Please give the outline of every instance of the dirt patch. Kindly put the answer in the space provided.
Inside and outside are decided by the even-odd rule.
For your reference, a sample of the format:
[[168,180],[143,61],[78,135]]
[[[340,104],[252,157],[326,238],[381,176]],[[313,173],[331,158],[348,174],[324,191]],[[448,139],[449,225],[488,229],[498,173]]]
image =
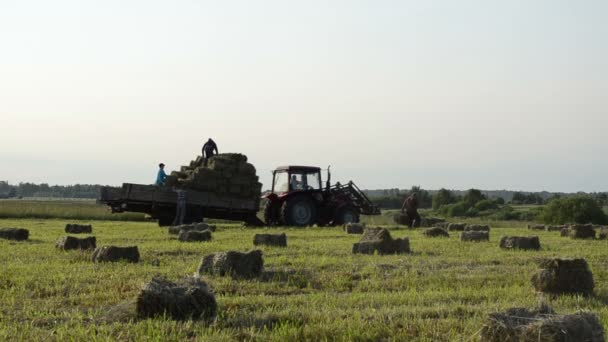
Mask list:
[[191,319],[212,321],[217,315],[218,306],[214,295],[206,283],[197,278],[186,278],[176,283],[167,280],[161,277],[154,277],[151,281],[144,286],[138,296],[136,302],[136,311],[139,317],[147,318],[152,317],[167,316],[177,320]]
[[103,246],[94,250],[92,257],[92,262],[110,262],[125,261],[135,263],[139,262],[140,256],[137,246],[124,247],[108,246]]
[[17,241],[24,241],[28,239],[29,237],[29,232],[27,229],[19,228],[0,228],[0,239],[3,239]]
[[509,309],[504,312],[490,314],[486,320],[480,332],[480,342],[565,342],[570,341],[605,342],[605,336],[604,329],[597,316],[591,313],[583,312],[570,315],[556,315],[550,308],[546,307],[535,311],[530,311],[524,308],[515,308]]
[[367,228],[359,242],[354,244],[352,251],[355,254],[375,254],[376,252],[381,255],[390,254],[399,254],[411,252],[408,238],[403,238],[393,239],[387,229],[383,228]]
[[67,224],[65,227],[65,232],[69,234],[91,234],[92,232],[92,225],[87,225],[71,224]]
[[287,242],[286,233],[280,234],[255,234],[253,240],[253,244],[256,246],[261,245],[272,246],[283,247],[287,247]]
[[63,250],[73,250],[78,249],[82,250],[95,249],[96,247],[96,238],[92,236],[93,237],[88,237],[80,239],[72,236],[64,236],[57,240],[56,244],[56,248]]
[[207,274],[218,275],[222,276],[229,275],[235,278],[251,279],[260,276],[263,270],[263,262],[262,251],[256,250],[247,253],[235,252],[237,251],[222,252],[208,255],[203,258],[199,266],[198,271],[198,275]]
[[525,237],[519,236],[503,236],[500,241],[500,248],[507,249],[537,250],[541,248],[539,237],[535,236],[529,236]]
[[533,285],[537,291],[552,294],[571,294],[592,295],[594,288],[594,280],[593,275],[585,259],[557,259],[542,260],[539,264],[540,269],[531,279]]

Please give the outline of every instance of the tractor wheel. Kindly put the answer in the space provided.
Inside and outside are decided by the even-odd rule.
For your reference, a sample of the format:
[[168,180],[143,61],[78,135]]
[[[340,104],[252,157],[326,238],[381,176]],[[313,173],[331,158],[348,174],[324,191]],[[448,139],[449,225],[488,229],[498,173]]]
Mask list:
[[264,221],[266,225],[271,226],[275,225],[279,225],[279,205],[275,202],[268,201],[265,206],[264,209]]
[[342,225],[348,223],[357,223],[360,221],[359,212],[355,208],[350,205],[344,205],[337,208],[333,221],[334,225]]
[[289,226],[310,226],[317,222],[317,209],[315,203],[309,198],[305,196],[296,196],[286,201],[281,208],[281,218],[284,223]]

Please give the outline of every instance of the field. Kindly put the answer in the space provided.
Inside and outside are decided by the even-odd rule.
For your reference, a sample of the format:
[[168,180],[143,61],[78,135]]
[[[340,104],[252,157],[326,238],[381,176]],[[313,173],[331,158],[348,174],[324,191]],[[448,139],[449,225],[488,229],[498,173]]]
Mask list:
[[[390,229],[394,237],[409,236],[413,252],[409,255],[377,256],[352,255],[350,249],[359,236],[347,235],[338,228],[293,228],[249,229],[234,225],[220,225],[211,243],[181,243],[151,222],[81,221],[58,219],[0,219],[0,227],[22,227],[30,230],[30,242],[0,241],[0,340],[56,341],[75,340],[107,341],[126,340],[180,341],[185,340],[339,340],[474,341],[487,313],[515,306],[533,307],[544,301],[560,313],[590,310],[598,314],[604,326],[608,328],[607,241],[577,241],[561,238],[557,232],[533,232],[540,236],[543,249],[539,252],[505,251],[497,248],[500,235],[529,235],[524,228],[500,228],[504,224],[494,223],[490,243],[462,243],[454,233],[448,238],[424,238],[420,230]],[[216,293],[220,309],[217,321],[210,325],[192,321],[178,322],[163,318],[140,320],[128,315],[128,309],[142,285],[158,273],[173,280],[193,274],[203,256],[216,251],[252,249],[252,235],[261,232],[286,232],[289,248],[263,247],[266,269],[278,271],[279,276],[271,280],[240,280],[211,276],[204,277]],[[530,283],[537,259],[551,256],[587,258],[596,278],[596,295],[590,298],[563,296],[555,299],[538,297]],[[99,245],[138,245],[143,260],[138,264],[93,264],[89,259],[89,253],[57,251],[53,244],[67,223],[92,223]]]

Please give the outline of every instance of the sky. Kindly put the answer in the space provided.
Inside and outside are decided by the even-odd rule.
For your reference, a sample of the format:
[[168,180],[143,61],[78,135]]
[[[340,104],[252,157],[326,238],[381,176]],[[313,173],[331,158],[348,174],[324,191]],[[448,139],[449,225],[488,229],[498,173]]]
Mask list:
[[607,191],[608,157],[608,37],[608,1],[524,0],[399,1],[381,0],[238,1],[74,0],[40,1],[0,0],[0,180],[57,184],[88,183],[118,185],[123,182],[154,183],[158,162],[173,170],[195,158],[207,138],[213,137],[222,152],[243,152],[256,167],[266,189],[270,184],[272,168],[286,164],[332,166],[333,180],[354,181],[363,189],[406,188],[416,184],[426,189],[503,189],[533,191]]

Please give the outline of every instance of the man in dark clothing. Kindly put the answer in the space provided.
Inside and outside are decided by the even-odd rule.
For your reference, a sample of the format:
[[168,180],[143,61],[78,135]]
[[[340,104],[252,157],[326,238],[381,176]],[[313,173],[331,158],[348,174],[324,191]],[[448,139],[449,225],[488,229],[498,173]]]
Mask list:
[[202,149],[203,157],[208,159],[214,155],[219,153],[218,149],[216,144],[210,137],[207,142],[203,145]]
[[408,196],[405,200],[402,207],[401,212],[405,212],[408,216],[409,222],[408,226],[411,228],[414,227],[419,227],[421,222],[421,218],[417,211],[419,203],[418,204],[417,195],[415,192]]
[[187,208],[187,194],[186,190],[176,189],[173,190],[177,193],[177,200],[176,215],[174,220],[173,223],[174,226],[183,225],[186,214]]

